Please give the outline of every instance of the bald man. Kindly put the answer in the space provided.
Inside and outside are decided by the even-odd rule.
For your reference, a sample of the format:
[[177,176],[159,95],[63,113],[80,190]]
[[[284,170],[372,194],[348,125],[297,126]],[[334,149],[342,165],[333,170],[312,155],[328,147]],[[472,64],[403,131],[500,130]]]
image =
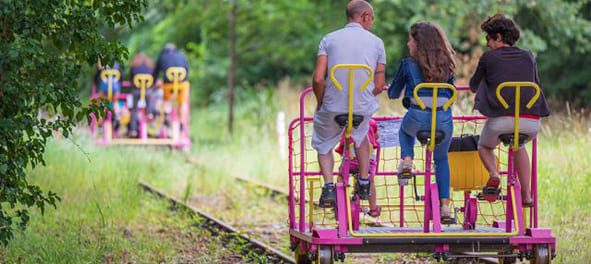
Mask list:
[[335,77],[345,90],[339,91],[326,73],[334,66],[340,64],[361,64],[369,66],[374,72],[374,79],[362,92],[359,88],[369,77],[369,73],[364,70],[356,70],[354,75],[353,108],[354,114],[363,116],[363,120],[359,126],[353,130],[351,135],[355,144],[355,151],[359,166],[360,176],[358,180],[357,192],[361,199],[369,199],[370,193],[370,182],[368,173],[369,165],[369,143],[367,137],[370,118],[378,109],[378,103],[375,96],[381,92],[384,85],[384,76],[386,59],[383,41],[369,31],[373,25],[374,19],[373,7],[365,1],[353,0],[347,6],[346,11],[348,22],[345,27],[324,36],[319,45],[315,70],[313,77],[313,87],[317,102],[317,110],[314,116],[314,127],[312,139],[312,147],[317,151],[321,171],[325,181],[320,200],[320,207],[327,208],[335,206],[336,202],[335,186],[333,182],[333,172],[334,160],[332,150],[342,137],[343,131],[333,118],[340,114],[348,113],[348,69],[335,71]]

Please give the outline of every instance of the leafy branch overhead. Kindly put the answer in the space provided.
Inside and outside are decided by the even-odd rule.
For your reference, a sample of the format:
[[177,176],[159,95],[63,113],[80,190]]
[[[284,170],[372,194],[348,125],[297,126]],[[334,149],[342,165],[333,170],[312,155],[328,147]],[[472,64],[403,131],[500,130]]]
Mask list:
[[44,164],[43,154],[47,140],[54,131],[61,131],[67,138],[76,122],[81,121],[92,112],[97,113],[100,104],[90,108],[82,106],[77,95],[77,80],[83,65],[94,64],[98,61],[109,63],[127,58],[127,50],[120,42],[107,40],[101,33],[100,28],[106,26],[111,28],[130,25],[134,22],[142,19],[140,11],[148,5],[146,0],[107,1],[77,0],[59,1],[3,0],[0,9],[0,49],[2,53],[0,60],[0,224],[0,242],[6,244],[13,236],[14,225],[24,229],[29,219],[29,208],[36,207],[43,211],[46,205],[56,206],[59,196],[51,191],[44,193],[39,187],[29,184],[26,178],[26,168]]

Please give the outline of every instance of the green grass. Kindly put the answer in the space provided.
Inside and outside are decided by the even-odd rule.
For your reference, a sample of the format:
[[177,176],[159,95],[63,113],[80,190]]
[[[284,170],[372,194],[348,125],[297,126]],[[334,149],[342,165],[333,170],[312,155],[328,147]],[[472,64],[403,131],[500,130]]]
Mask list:
[[[192,221],[182,214],[169,212],[166,202],[152,198],[137,186],[137,180],[142,179],[180,198],[190,199],[194,204],[229,223],[248,229],[263,225],[286,229],[287,207],[284,201],[261,196],[256,190],[235,182],[231,176],[240,175],[287,189],[287,161],[280,158],[275,130],[275,120],[277,111],[285,111],[287,123],[298,114],[299,92],[283,84],[273,93],[268,90],[239,93],[233,136],[227,132],[227,106],[220,103],[211,105],[207,108],[194,110],[191,117],[191,133],[194,139],[194,144],[189,154],[199,161],[198,165],[187,164],[182,153],[164,148],[124,147],[99,148],[80,134],[75,140],[88,154],[83,154],[68,140],[55,140],[49,144],[46,155],[48,166],[35,168],[30,174],[31,182],[58,193],[62,198],[57,210],[48,209],[44,217],[35,211],[28,229],[19,233],[7,248],[0,249],[0,262],[17,263],[113,263],[237,262],[235,249],[223,249],[221,243],[204,232],[191,226]],[[591,258],[591,247],[587,242],[591,233],[591,197],[587,191],[591,183],[591,156],[586,152],[591,148],[589,120],[586,115],[564,113],[555,115],[544,122],[544,128],[539,141],[539,158],[540,226],[551,228],[558,241],[558,252],[556,263],[583,263]],[[382,108],[378,115],[401,114],[398,101],[381,100]],[[377,257],[386,261],[410,257],[389,255]],[[287,250],[288,240],[271,243],[280,248]],[[125,235],[126,228],[132,229],[132,236]],[[311,105],[306,113],[311,114]]]
[[138,179],[155,175],[164,175],[172,171],[177,174],[189,173],[178,153],[152,149],[130,148],[98,148],[85,139],[79,139],[82,148],[88,152],[87,156],[81,152],[68,140],[55,140],[49,144],[46,156],[48,166],[37,168],[30,173],[30,180],[45,190],[53,190],[61,196],[62,200],[56,209],[47,209],[44,216],[33,210],[29,227],[23,232],[18,232],[7,248],[0,248],[0,262],[7,263],[170,263],[186,262],[209,263],[236,255],[219,247],[220,243],[203,231],[192,227],[193,220],[182,214],[170,212],[167,203],[159,199],[151,198],[138,186]]

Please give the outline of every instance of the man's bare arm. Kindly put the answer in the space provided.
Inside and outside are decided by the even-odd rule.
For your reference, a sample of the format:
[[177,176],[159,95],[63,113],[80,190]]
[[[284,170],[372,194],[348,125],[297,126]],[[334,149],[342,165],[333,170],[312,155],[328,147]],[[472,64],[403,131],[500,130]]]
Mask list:
[[317,57],[315,69],[313,75],[313,89],[315,96],[317,100],[317,109],[320,109],[325,91],[326,86],[325,82],[325,78],[327,69],[328,60],[326,55],[321,55]]
[[373,94],[376,95],[380,94],[384,89],[385,77],[385,66],[384,64],[378,63],[376,69],[374,73],[374,87]]

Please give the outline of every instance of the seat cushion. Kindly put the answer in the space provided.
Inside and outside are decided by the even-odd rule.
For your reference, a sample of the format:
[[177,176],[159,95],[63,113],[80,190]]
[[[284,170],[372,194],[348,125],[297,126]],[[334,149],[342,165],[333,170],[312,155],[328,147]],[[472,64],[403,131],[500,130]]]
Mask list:
[[[348,114],[338,114],[340,115],[335,116],[334,121],[342,128],[344,128],[346,125],[347,127],[348,119]],[[364,119],[362,115],[353,114],[352,117],[353,122],[352,126],[355,128],[356,128],[360,125],[363,120]]]
[[[422,145],[426,145],[429,141],[431,136],[431,131],[427,130],[422,130],[418,131],[416,136],[419,141]],[[435,133],[435,143],[436,145],[440,144],[443,138],[444,138],[444,134],[443,131],[439,130],[436,130]]]

